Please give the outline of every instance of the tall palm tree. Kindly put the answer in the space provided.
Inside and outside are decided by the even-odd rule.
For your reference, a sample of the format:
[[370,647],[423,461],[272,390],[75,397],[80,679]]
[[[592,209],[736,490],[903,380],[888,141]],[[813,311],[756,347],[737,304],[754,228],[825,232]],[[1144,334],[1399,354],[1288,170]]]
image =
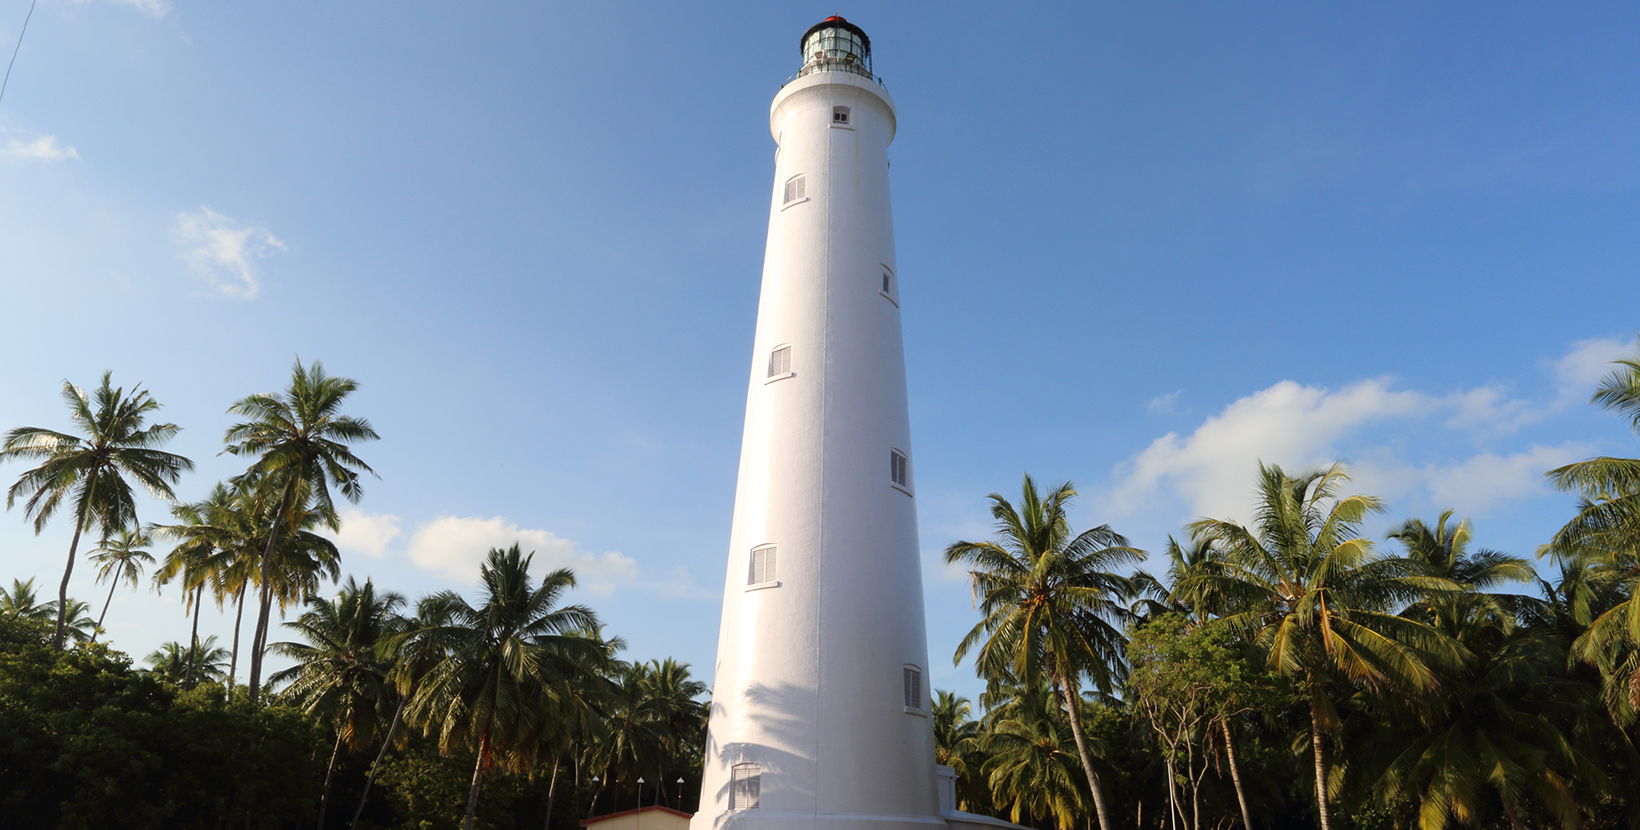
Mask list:
[[1028,683],[1046,677],[1061,698],[1102,829],[1111,830],[1103,793],[1080,723],[1081,678],[1087,674],[1098,691],[1109,692],[1120,680],[1123,640],[1120,625],[1129,613],[1121,601],[1135,594],[1134,580],[1114,573],[1113,568],[1142,562],[1143,555],[1106,524],[1073,536],[1066,515],[1066,506],[1077,494],[1070,481],[1042,493],[1026,474],[1019,509],[997,492],[990,495],[998,542],[956,542],[945,551],[946,563],[967,563],[982,619],[959,643],[953,660],[958,663],[977,646],[976,670],[988,680],[1010,675]]
[[96,625],[100,634],[115,590],[122,579],[132,587],[139,586],[142,567],[146,564],[152,564],[154,560],[150,552],[143,549],[153,541],[149,534],[140,530],[121,529],[116,537],[103,540],[90,557],[98,566],[98,581],[108,580],[111,586],[104,608],[98,618]]
[[1526,583],[1536,579],[1536,573],[1525,559],[1488,549],[1469,551],[1473,533],[1467,520],[1453,522],[1454,510],[1445,510],[1433,528],[1416,518],[1408,520],[1399,528],[1388,534],[1387,539],[1401,543],[1407,548],[1407,558],[1423,565],[1426,573],[1443,578],[1465,589],[1461,592],[1433,592],[1417,598],[1402,614],[1434,625],[1450,636],[1458,636],[1455,628],[1477,602],[1491,609],[1490,617],[1505,626],[1513,625],[1520,595],[1492,593],[1492,589],[1511,583]]
[[82,531],[98,527],[103,538],[137,524],[134,496],[129,477],[157,498],[174,502],[173,486],[193,466],[189,458],[158,450],[181,430],[173,423],[146,425],[147,417],[161,406],[140,386],[127,395],[122,388],[111,388],[111,372],[103,373],[101,384],[91,395],[65,380],[62,395],[75,426],[84,435],[73,435],[37,427],[20,427],[7,433],[0,447],[0,460],[39,459],[43,463],[25,472],[7,492],[7,508],[11,509],[18,497],[28,493],[24,514],[33,519],[37,535],[66,499],[71,502],[75,525],[57,603],[58,615],[54,646],[62,649],[68,605],[67,591]]
[[1084,793],[1078,782],[1077,756],[1081,751],[1067,728],[1065,716],[1055,699],[1057,695],[1046,681],[1008,689],[1005,703],[987,713],[984,746],[987,757],[984,765],[993,803],[1007,811],[1010,822],[1051,820],[1059,830],[1072,830],[1079,812],[1085,809]]
[[[1556,488],[1580,494],[1577,514],[1557,534],[1548,550],[1558,559],[1580,558],[1592,562],[1595,579],[1612,583],[1626,597],[1593,619],[1572,647],[1577,658],[1599,669],[1604,680],[1607,705],[1621,724],[1633,723],[1640,706],[1640,458],[1598,457],[1552,470],[1547,475]],[[1628,419],[1634,432],[1640,436],[1640,337],[1635,354],[1613,362],[1617,368],[1601,381],[1591,401]]]
[[1375,555],[1373,542],[1359,534],[1362,520],[1383,508],[1380,500],[1372,496],[1339,494],[1348,477],[1342,465],[1292,478],[1275,465],[1260,465],[1255,517],[1251,527],[1220,519],[1202,519],[1188,526],[1193,538],[1214,543],[1221,567],[1193,574],[1182,588],[1185,595],[1214,597],[1224,611],[1218,622],[1265,654],[1269,669],[1291,680],[1308,699],[1317,807],[1322,830],[1331,830],[1327,737],[1339,724],[1333,696],[1350,687],[1420,692],[1430,690],[1438,681],[1427,661],[1432,657],[1449,666],[1463,663],[1464,651],[1427,624],[1394,614],[1390,609],[1428,591],[1458,590],[1452,582],[1428,574],[1428,568],[1410,559]]
[[222,680],[228,650],[216,646],[216,637],[212,635],[201,639],[192,649],[178,642],[167,642],[143,659],[150,667],[148,671],[176,685],[185,685],[190,671],[206,682]]
[[406,620],[398,613],[405,603],[403,596],[389,591],[378,595],[370,579],[361,587],[350,577],[332,601],[317,596],[309,599],[311,609],[286,626],[298,632],[304,642],[280,642],[272,645],[272,650],[295,661],[295,665],[270,677],[273,684],[291,683],[282,694],[306,712],[329,723],[338,733],[321,795],[318,827],[323,827],[335,767],[344,743],[352,750],[372,739],[389,711],[396,707],[389,642],[406,628]]
[[42,623],[54,620],[56,616],[56,605],[52,602],[41,603],[38,599],[37,590],[34,585],[36,579],[32,577],[24,582],[14,578],[11,590],[0,594],[0,617],[27,620]]
[[[212,564],[219,545],[226,542],[218,524],[228,496],[224,487],[218,483],[204,502],[173,504],[171,514],[181,522],[176,525],[155,525],[150,531],[159,535],[178,540],[178,544],[168,553],[153,577],[156,591],[174,581],[181,581],[185,613],[191,613],[193,619],[189,655],[197,654],[198,630],[204,592],[214,580]],[[191,665],[185,673],[183,685],[190,688],[193,684],[193,674]]]
[[[282,533],[300,530],[302,518],[310,514],[333,530],[339,530],[339,520],[331,492],[332,485],[351,503],[363,497],[359,474],[374,472],[350,450],[348,444],[379,438],[366,420],[340,414],[341,405],[359,386],[352,379],[328,376],[318,360],[305,369],[298,359],[286,392],[251,395],[236,402],[227,411],[250,419],[230,427],[225,434],[226,453],[257,459],[238,481],[249,490],[252,486],[272,509],[269,531],[259,566],[261,587],[254,643],[266,641],[272,600],[270,577],[275,548]],[[253,703],[259,696],[263,651],[254,647],[251,653],[250,692]]]
[[972,704],[968,699],[946,690],[936,690],[930,712],[935,741],[935,764],[950,767],[956,774],[956,800],[958,809],[971,812],[981,799],[984,783],[981,777],[983,760],[981,723],[971,718]]
[[439,750],[447,753],[462,745],[473,747],[477,754],[463,830],[471,830],[484,774],[495,765],[521,767],[534,760],[534,752],[517,753],[515,737],[538,734],[544,692],[552,687],[554,679],[542,676],[554,653],[596,652],[594,643],[571,633],[597,625],[593,610],[579,605],[557,606],[564,593],[576,585],[570,569],[554,570],[537,585],[527,572],[531,559],[515,544],[506,550],[492,549],[480,569],[481,603],[475,607],[453,591],[440,592],[425,600],[430,614],[447,621],[430,635],[444,641],[448,654],[429,671],[406,710],[410,718],[438,737]]

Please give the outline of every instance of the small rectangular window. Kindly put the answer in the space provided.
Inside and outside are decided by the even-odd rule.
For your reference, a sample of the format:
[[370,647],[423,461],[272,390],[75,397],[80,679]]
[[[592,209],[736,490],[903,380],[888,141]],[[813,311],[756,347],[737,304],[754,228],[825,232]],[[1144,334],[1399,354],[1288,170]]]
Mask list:
[[760,797],[760,767],[755,764],[737,764],[732,769],[732,782],[729,809],[734,810],[756,809],[759,805]]
[[840,124],[845,125],[849,123],[850,119],[850,109],[845,106],[834,107],[833,118],[834,124]]
[[806,188],[805,184],[806,176],[801,175],[786,181],[783,203],[790,203],[802,200],[806,198],[805,192]]
[[882,276],[882,291],[885,293],[890,293],[891,283],[891,277],[889,273],[885,271]]
[[902,453],[896,450],[891,450],[891,480],[894,484],[904,487],[908,487],[907,457]]
[[782,346],[774,349],[771,353],[767,376],[771,378],[791,374],[791,346]]
[[777,545],[766,545],[753,549],[749,563],[748,584],[754,585],[776,581],[776,563]]
[[904,706],[913,709],[922,709],[922,672],[918,669],[910,666],[903,668],[904,692]]

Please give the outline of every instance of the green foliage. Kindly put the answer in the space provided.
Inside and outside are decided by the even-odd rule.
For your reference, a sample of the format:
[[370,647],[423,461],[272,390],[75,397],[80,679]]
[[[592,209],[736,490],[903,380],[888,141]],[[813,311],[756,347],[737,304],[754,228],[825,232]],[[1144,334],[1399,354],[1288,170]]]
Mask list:
[[258,828],[284,828],[310,815],[316,796],[311,782],[317,774],[314,753],[322,738],[303,714],[283,707],[255,708],[242,698],[227,702],[219,686],[205,685],[185,694],[150,674],[132,670],[127,657],[98,643],[61,651],[48,647],[38,622],[0,622],[0,809],[13,826],[49,828],[138,828],[215,827],[223,817]]

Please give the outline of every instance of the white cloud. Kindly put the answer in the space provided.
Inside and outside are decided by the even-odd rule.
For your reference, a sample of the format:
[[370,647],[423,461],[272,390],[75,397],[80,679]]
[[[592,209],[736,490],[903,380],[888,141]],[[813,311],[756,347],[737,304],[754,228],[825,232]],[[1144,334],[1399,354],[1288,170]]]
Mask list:
[[373,558],[386,557],[388,545],[400,532],[401,524],[399,517],[389,514],[368,514],[356,509],[347,509],[340,514],[342,526],[334,541],[340,549],[362,553]]
[[1173,392],[1156,397],[1147,402],[1146,406],[1150,411],[1162,414],[1177,414],[1176,405],[1184,390],[1182,388]]
[[1337,392],[1286,381],[1238,400],[1217,415],[1210,417],[1187,438],[1172,432],[1158,439],[1119,470],[1121,480],[1114,495],[1115,509],[1131,513],[1164,486],[1186,499],[1195,515],[1237,516],[1246,505],[1246,482],[1259,461],[1296,469],[1329,463],[1336,458],[1335,443],[1350,432],[1372,422],[1427,411],[1434,405],[1430,398],[1412,392],[1392,391],[1383,380],[1360,381]]
[[[167,0],[109,0],[114,4],[119,5],[130,6],[146,16],[157,20],[166,18],[172,9],[171,3]],[[91,0],[75,0],[79,3],[91,2]]]
[[1451,466],[1427,468],[1426,478],[1434,504],[1455,508],[1460,515],[1482,512],[1503,503],[1521,500],[1550,492],[1543,477],[1544,472],[1588,456],[1591,448],[1584,444],[1568,443],[1557,446],[1534,446],[1526,451],[1501,457],[1490,453],[1481,454]]
[[199,275],[205,279],[222,295],[250,299],[258,294],[260,287],[260,272],[254,261],[277,251],[287,250],[285,243],[272,235],[266,227],[233,219],[203,206],[198,213],[182,212],[178,214],[174,230],[180,257]]
[[1599,381],[1614,369],[1611,362],[1624,356],[1630,351],[1630,344],[1613,339],[1606,338],[1580,341],[1573,350],[1554,364],[1554,370],[1564,403],[1581,403],[1586,401]]
[[1465,441],[1490,440],[1564,411],[1574,399],[1585,397],[1615,358],[1628,350],[1624,343],[1607,339],[1583,341],[1553,364],[1556,392],[1541,401],[1514,397],[1505,386],[1493,384],[1441,395],[1394,389],[1383,379],[1359,381],[1336,391],[1285,380],[1231,403],[1187,435],[1167,433],[1117,468],[1115,486],[1107,493],[1111,510],[1135,514],[1160,500],[1184,502],[1191,515],[1243,519],[1250,504],[1249,486],[1259,461],[1293,471],[1316,468],[1348,458],[1355,490],[1394,499],[1416,492],[1437,506],[1472,515],[1547,493],[1542,473],[1590,454],[1592,446],[1571,442],[1555,446],[1535,445],[1507,452],[1488,451],[1449,461],[1407,457],[1407,446],[1434,446],[1454,436]]
[[631,582],[639,576],[639,569],[634,559],[617,552],[594,554],[580,549],[573,541],[560,538],[545,530],[523,528],[500,517],[488,518],[444,516],[420,525],[409,540],[407,554],[413,563],[424,569],[439,572],[452,579],[470,583],[478,579],[479,567],[491,548],[505,548],[517,542],[525,552],[535,551],[532,571],[539,573],[562,567],[574,569],[579,586],[599,595],[611,594],[619,582]]
[[25,143],[12,138],[6,147],[0,150],[0,156],[27,161],[45,161],[50,162],[81,158],[73,146],[60,145],[55,135],[43,135],[30,142]]

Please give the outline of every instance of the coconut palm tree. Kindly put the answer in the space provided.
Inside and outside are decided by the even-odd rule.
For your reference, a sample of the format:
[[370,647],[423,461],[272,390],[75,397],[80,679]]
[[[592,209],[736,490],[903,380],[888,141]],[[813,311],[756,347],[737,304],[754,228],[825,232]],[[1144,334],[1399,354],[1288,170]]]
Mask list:
[[149,672],[177,685],[184,685],[190,671],[206,682],[216,682],[222,679],[228,654],[226,649],[216,647],[216,637],[212,635],[201,639],[193,650],[178,642],[167,642],[143,659],[150,667]]
[[991,680],[1009,675],[1027,683],[1046,677],[1062,700],[1102,830],[1110,830],[1110,817],[1080,722],[1081,678],[1086,674],[1098,690],[1108,693],[1120,680],[1123,641],[1121,625],[1129,614],[1122,602],[1137,593],[1134,581],[1111,570],[1142,561],[1143,555],[1106,524],[1073,536],[1065,509],[1077,493],[1069,481],[1042,493],[1026,474],[1019,508],[997,493],[990,494],[998,542],[957,542],[946,549],[945,562],[967,564],[982,619],[959,643],[953,661],[958,662],[976,648],[976,671]]
[[344,743],[352,750],[373,739],[378,728],[397,703],[392,675],[391,639],[406,629],[407,621],[398,613],[405,603],[403,596],[392,592],[377,593],[370,579],[361,587],[350,577],[332,601],[319,597],[309,598],[310,610],[284,626],[297,632],[303,641],[274,643],[271,650],[295,661],[295,665],[271,676],[270,683],[290,685],[281,694],[306,712],[329,723],[337,734],[321,797],[318,826],[323,827],[335,767]]
[[32,577],[24,582],[14,578],[11,590],[0,594],[0,617],[26,620],[43,623],[56,619],[56,605],[52,602],[42,603],[38,601],[37,591],[34,585],[35,579]]
[[1466,590],[1459,592],[1432,592],[1416,599],[1401,614],[1434,625],[1450,636],[1457,636],[1456,628],[1478,602],[1490,608],[1490,616],[1501,625],[1511,626],[1518,611],[1520,595],[1492,593],[1492,589],[1511,583],[1526,583],[1536,579],[1536,573],[1525,559],[1487,549],[1469,551],[1472,531],[1467,520],[1453,522],[1454,510],[1442,512],[1434,528],[1417,519],[1410,519],[1386,537],[1406,546],[1408,559],[1422,564],[1428,574],[1446,579]]
[[539,735],[544,699],[555,684],[555,678],[544,676],[555,652],[596,654],[596,645],[571,633],[597,625],[593,610],[579,605],[557,606],[566,591],[575,586],[574,574],[568,569],[554,570],[536,584],[527,572],[531,559],[515,544],[508,549],[492,549],[480,568],[481,600],[476,608],[454,592],[444,591],[425,600],[429,613],[447,622],[429,635],[443,642],[447,653],[427,674],[406,710],[410,719],[438,737],[439,750],[448,753],[461,744],[475,748],[477,754],[463,830],[471,830],[483,777],[493,767],[527,767],[536,758],[532,747],[518,747],[515,737]]
[[[174,581],[181,581],[185,612],[192,615],[191,646],[187,653],[191,655],[197,654],[198,630],[204,592],[213,580],[212,560],[221,539],[220,533],[211,521],[218,518],[215,514],[228,494],[219,483],[206,501],[173,505],[171,513],[183,524],[166,526],[155,525],[151,532],[181,541],[167,555],[153,577],[156,591]],[[193,686],[192,666],[184,674],[183,684],[186,689]]]
[[[1568,465],[1547,473],[1555,487],[1581,495],[1577,514],[1557,534],[1546,552],[1561,560],[1582,559],[1592,564],[1592,578],[1612,584],[1625,598],[1591,620],[1587,631],[1571,646],[1575,656],[1601,671],[1607,705],[1621,725],[1632,724],[1640,707],[1640,458],[1600,457]],[[1618,367],[1600,382],[1591,402],[1615,411],[1630,421],[1632,429],[1640,436],[1640,337],[1635,354],[1613,362]]]
[[[342,403],[359,386],[354,380],[329,376],[319,361],[306,368],[297,360],[288,390],[281,393],[251,395],[236,402],[227,411],[250,419],[230,427],[225,434],[226,453],[257,459],[236,482],[246,489],[257,493],[260,501],[271,507],[271,520],[259,566],[260,595],[254,644],[266,641],[273,598],[271,576],[275,549],[281,535],[302,529],[303,518],[310,515],[334,531],[339,529],[339,519],[331,492],[332,485],[351,503],[362,498],[361,473],[374,473],[347,445],[379,438],[366,420],[340,414]],[[250,692],[253,703],[259,696],[263,650],[254,647],[251,653]]]
[[38,427],[20,427],[7,433],[0,447],[0,460],[41,459],[40,465],[25,472],[7,492],[7,508],[11,509],[18,497],[28,493],[24,514],[32,519],[37,535],[65,501],[71,502],[75,525],[57,601],[58,616],[53,645],[63,648],[68,601],[67,592],[82,532],[97,527],[104,539],[124,528],[138,525],[131,478],[158,499],[175,501],[172,485],[193,466],[189,458],[158,450],[181,430],[173,423],[146,425],[147,418],[161,406],[140,386],[127,395],[122,388],[111,388],[111,372],[103,373],[101,384],[91,395],[66,380],[61,394],[69,409],[71,420],[83,435],[73,435]]
[[108,580],[111,586],[104,608],[98,618],[96,625],[100,633],[111,602],[113,594],[120,581],[125,581],[133,588],[139,586],[142,567],[146,564],[152,564],[154,560],[150,552],[143,549],[152,542],[150,534],[140,530],[121,529],[116,537],[104,540],[91,554],[91,558],[98,566],[98,581]]
[[1468,654],[1426,623],[1397,615],[1389,610],[1429,591],[1457,591],[1461,586],[1429,574],[1426,566],[1410,559],[1375,555],[1373,542],[1359,534],[1362,520],[1383,508],[1380,500],[1372,496],[1339,494],[1348,477],[1342,465],[1292,478],[1275,465],[1260,465],[1254,521],[1250,527],[1229,520],[1203,519],[1188,526],[1192,537],[1215,545],[1221,567],[1193,574],[1180,589],[1188,596],[1209,596],[1224,610],[1217,622],[1264,653],[1269,670],[1292,680],[1309,701],[1310,733],[1318,813],[1322,830],[1331,830],[1327,736],[1339,725],[1334,696],[1356,687],[1380,691],[1424,692],[1437,685],[1429,660],[1459,666]]
[[1057,694],[1046,681],[1031,687],[1021,686],[1008,689],[1005,703],[987,713],[984,746],[987,757],[984,767],[993,802],[1014,822],[1052,821],[1059,830],[1071,830],[1085,805],[1077,758],[1082,750],[1067,728],[1064,714],[1056,700]]
[[984,782],[981,774],[984,760],[982,745],[983,732],[981,723],[971,718],[972,706],[968,699],[946,690],[935,690],[930,713],[935,740],[935,763],[953,769],[957,776],[956,797],[958,809],[972,812],[984,799]]

